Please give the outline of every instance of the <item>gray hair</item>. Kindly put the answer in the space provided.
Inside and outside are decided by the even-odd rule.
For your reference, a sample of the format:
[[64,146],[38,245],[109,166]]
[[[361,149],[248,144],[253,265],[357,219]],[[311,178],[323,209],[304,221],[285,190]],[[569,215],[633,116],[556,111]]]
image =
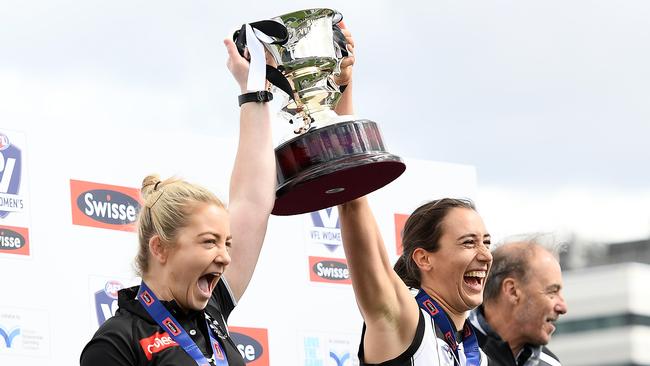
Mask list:
[[498,298],[503,281],[507,278],[513,277],[525,283],[528,281],[530,259],[532,258],[537,250],[542,250],[550,252],[557,260],[561,252],[565,250],[566,244],[558,241],[554,234],[542,233],[535,233],[531,234],[523,234],[509,237],[503,240],[492,253],[493,257],[492,267],[486,281],[484,292],[484,302],[489,302],[494,301]]

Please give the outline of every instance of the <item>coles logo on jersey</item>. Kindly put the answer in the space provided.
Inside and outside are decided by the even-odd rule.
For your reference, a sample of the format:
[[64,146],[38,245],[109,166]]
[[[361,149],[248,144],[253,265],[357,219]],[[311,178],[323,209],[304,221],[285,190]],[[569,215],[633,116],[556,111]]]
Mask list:
[[267,329],[259,328],[251,328],[230,326],[229,329],[230,335],[240,352],[246,364],[250,366],[269,366],[268,335]]
[[106,320],[115,315],[118,308],[118,291],[124,287],[121,282],[114,280],[106,282],[106,283],[103,289],[95,292],[95,302],[98,325],[101,326]]
[[309,257],[310,279],[313,282],[321,282],[343,284],[351,284],[351,281],[348,266],[346,260],[337,258]]
[[19,193],[21,178],[22,162],[21,151],[17,146],[13,145],[8,136],[0,131],[0,219],[4,219],[12,212],[22,212],[24,209],[24,199]]
[[338,213],[337,208],[329,208],[310,213],[311,221],[314,225],[309,229],[308,238],[310,242],[324,245],[330,252],[334,252],[340,247],[342,243]]
[[23,255],[29,255],[29,248],[28,229],[24,228],[0,225],[0,253]]
[[70,180],[72,215],[72,224],[94,227],[127,231],[136,231],[135,222],[141,207],[139,193],[138,189],[97,183],[74,180]]
[[398,256],[402,254],[403,250],[402,240],[404,227],[409,215],[405,214],[399,214],[395,213],[394,216],[395,229],[395,233],[396,253]]
[[178,343],[171,338],[167,332],[161,333],[157,332],[149,337],[140,340],[139,342],[144,353],[147,359],[151,360],[154,354],[162,351],[166,349],[171,347],[178,346]]

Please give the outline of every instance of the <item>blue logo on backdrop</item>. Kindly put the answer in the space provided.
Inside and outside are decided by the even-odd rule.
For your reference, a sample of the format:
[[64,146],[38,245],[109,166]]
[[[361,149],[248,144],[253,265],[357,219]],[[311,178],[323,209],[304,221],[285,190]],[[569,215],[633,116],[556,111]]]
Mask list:
[[309,237],[312,242],[323,244],[330,252],[334,252],[340,247],[342,242],[341,238],[338,211],[336,208],[329,208],[310,213],[313,224],[309,234]]
[[0,133],[0,218],[5,218],[11,212],[23,211],[24,207],[23,199],[18,194],[21,177],[21,150],[12,144],[6,135]]
[[337,354],[332,351],[330,351],[330,357],[335,361],[337,366],[344,366],[346,361],[349,359],[350,359],[350,354],[349,352],[342,354],[343,355],[339,357]]
[[347,366],[358,364],[349,351],[350,347],[350,343],[346,340],[335,337],[327,337],[309,336],[304,338],[304,366],[322,366],[326,365]]
[[99,325],[100,326],[108,319],[113,316],[114,316],[118,308],[117,292],[124,287],[119,281],[108,281],[103,289],[95,293],[95,298],[96,312]]
[[19,335],[20,335],[20,328],[17,327],[11,330],[6,329],[2,326],[0,324],[0,335],[4,340],[5,344],[7,348],[11,348],[13,343],[14,338]]
[[323,360],[319,356],[320,343],[320,339],[316,337],[305,337],[304,340],[304,351],[305,355],[304,366],[323,366]]

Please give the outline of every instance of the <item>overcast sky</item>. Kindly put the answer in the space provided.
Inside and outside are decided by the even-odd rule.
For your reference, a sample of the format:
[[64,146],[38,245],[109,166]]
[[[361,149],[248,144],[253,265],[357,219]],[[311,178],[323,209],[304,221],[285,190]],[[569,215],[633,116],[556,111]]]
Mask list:
[[162,130],[182,129],[191,132],[234,138],[237,132],[236,86],[226,68],[222,39],[245,22],[258,20],[309,7],[330,7],[340,10],[356,41],[355,102],[358,116],[379,122],[390,151],[404,157],[469,164],[477,168],[480,192],[478,205],[492,233],[501,236],[526,231],[550,231],[573,232],[582,238],[599,242],[647,238],[650,234],[650,55],[650,2],[643,0],[615,1],[361,1],[109,1],[20,1],[0,0],[0,122],[20,120],[27,124],[48,123],[67,128],[108,124],[113,126],[150,125]]

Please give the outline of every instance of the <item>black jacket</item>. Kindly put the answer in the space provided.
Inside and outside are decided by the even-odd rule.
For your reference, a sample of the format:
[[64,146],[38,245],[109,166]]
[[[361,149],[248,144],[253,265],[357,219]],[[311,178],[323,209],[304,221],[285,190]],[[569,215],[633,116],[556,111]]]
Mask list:
[[488,357],[488,366],[561,366],[559,359],[544,346],[536,346],[527,344],[518,354],[516,360],[507,342],[503,341],[501,338],[489,325],[483,314],[483,308],[480,306],[471,312],[469,318],[470,322],[474,328],[480,347]]
[[[107,320],[98,330],[82,352],[80,359],[81,366],[183,366],[195,366],[196,362],[153,320],[136,298],[140,286],[129,288],[118,292],[118,302],[119,308],[115,316]],[[209,341],[208,327],[206,326],[205,313],[218,322],[220,329],[226,330],[226,320],[234,308],[234,301],[223,279],[221,279],[215,289],[204,311],[183,312],[174,301],[160,301],[180,323],[197,345],[207,359],[212,357],[212,348]],[[229,334],[226,339],[219,339],[225,351],[230,366],[244,366],[244,360]]]

